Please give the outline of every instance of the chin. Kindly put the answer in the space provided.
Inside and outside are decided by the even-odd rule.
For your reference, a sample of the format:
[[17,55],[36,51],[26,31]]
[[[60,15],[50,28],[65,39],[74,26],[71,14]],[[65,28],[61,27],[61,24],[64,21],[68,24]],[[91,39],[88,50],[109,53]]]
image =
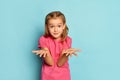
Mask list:
[[61,37],[59,36],[53,36],[54,39],[59,39]]
[[55,39],[58,39],[60,37],[56,37],[54,36]]

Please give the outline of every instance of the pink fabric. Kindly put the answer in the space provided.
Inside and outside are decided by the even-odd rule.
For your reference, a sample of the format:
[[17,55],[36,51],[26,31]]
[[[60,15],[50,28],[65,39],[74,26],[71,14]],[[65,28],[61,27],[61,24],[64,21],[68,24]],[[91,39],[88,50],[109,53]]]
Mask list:
[[69,67],[68,60],[66,62],[63,66],[59,67],[56,65],[56,63],[61,53],[62,49],[67,49],[71,47],[72,40],[68,35],[66,39],[63,43],[61,41],[55,40],[50,37],[47,37],[47,38],[43,36],[41,36],[38,42],[38,46],[39,48],[43,47],[46,48],[44,47],[48,48],[54,60],[54,66],[50,66],[46,64],[45,64],[44,60],[43,62],[41,76],[42,79],[40,80],[71,80]]

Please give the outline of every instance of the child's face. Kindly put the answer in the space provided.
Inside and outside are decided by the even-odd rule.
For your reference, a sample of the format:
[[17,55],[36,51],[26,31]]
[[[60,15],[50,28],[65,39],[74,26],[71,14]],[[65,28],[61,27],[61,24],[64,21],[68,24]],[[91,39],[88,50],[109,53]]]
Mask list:
[[62,34],[65,27],[65,25],[62,20],[61,18],[57,18],[55,19],[51,19],[48,21],[48,25],[47,25],[50,33],[52,37],[56,39],[60,39]]

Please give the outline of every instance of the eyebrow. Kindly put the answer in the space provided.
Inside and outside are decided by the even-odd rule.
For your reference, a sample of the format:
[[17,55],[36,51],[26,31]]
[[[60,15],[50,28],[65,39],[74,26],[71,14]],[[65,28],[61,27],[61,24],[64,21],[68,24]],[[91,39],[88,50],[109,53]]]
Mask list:
[[[62,25],[62,23],[58,23],[58,25]],[[52,24],[47,24],[50,25],[54,25]]]

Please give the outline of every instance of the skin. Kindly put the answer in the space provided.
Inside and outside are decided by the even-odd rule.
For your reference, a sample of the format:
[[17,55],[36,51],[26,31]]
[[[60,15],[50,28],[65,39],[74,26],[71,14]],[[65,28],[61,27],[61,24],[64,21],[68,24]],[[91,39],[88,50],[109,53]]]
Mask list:
[[59,58],[57,63],[58,67],[59,67],[63,66],[68,59],[69,56],[72,56],[72,54],[76,56],[78,55],[74,52],[79,52],[80,50],[79,49],[71,48],[69,48],[71,49],[63,50],[61,55],[60,58]]
[[[64,28],[65,30],[65,25],[62,20],[63,19],[57,18],[55,19],[51,19],[49,20],[47,25],[45,26],[47,26],[52,37],[56,40],[60,40],[61,38],[61,33],[62,35]],[[56,64],[59,66],[57,67],[59,67],[63,66],[68,59],[68,57],[73,55],[77,56],[78,55],[74,52],[79,52],[80,50],[79,49],[71,48],[70,49],[64,50],[62,52]],[[36,55],[40,55],[40,57],[43,57],[45,61],[48,65],[53,66],[54,64],[53,58],[52,57],[48,48],[43,48],[40,50],[33,50],[32,52],[36,54]]]
[[53,66],[54,64],[53,58],[52,57],[48,49],[49,48],[42,48],[39,50],[33,50],[32,52],[36,54],[37,55],[41,56],[39,57],[43,57],[43,58],[47,65],[48,63],[49,66]]
[[49,20],[47,25],[50,33],[52,37],[56,40],[60,40],[61,38],[61,34],[62,34],[65,27],[65,23],[64,25],[62,21],[60,18],[55,18],[57,19],[51,19]]

